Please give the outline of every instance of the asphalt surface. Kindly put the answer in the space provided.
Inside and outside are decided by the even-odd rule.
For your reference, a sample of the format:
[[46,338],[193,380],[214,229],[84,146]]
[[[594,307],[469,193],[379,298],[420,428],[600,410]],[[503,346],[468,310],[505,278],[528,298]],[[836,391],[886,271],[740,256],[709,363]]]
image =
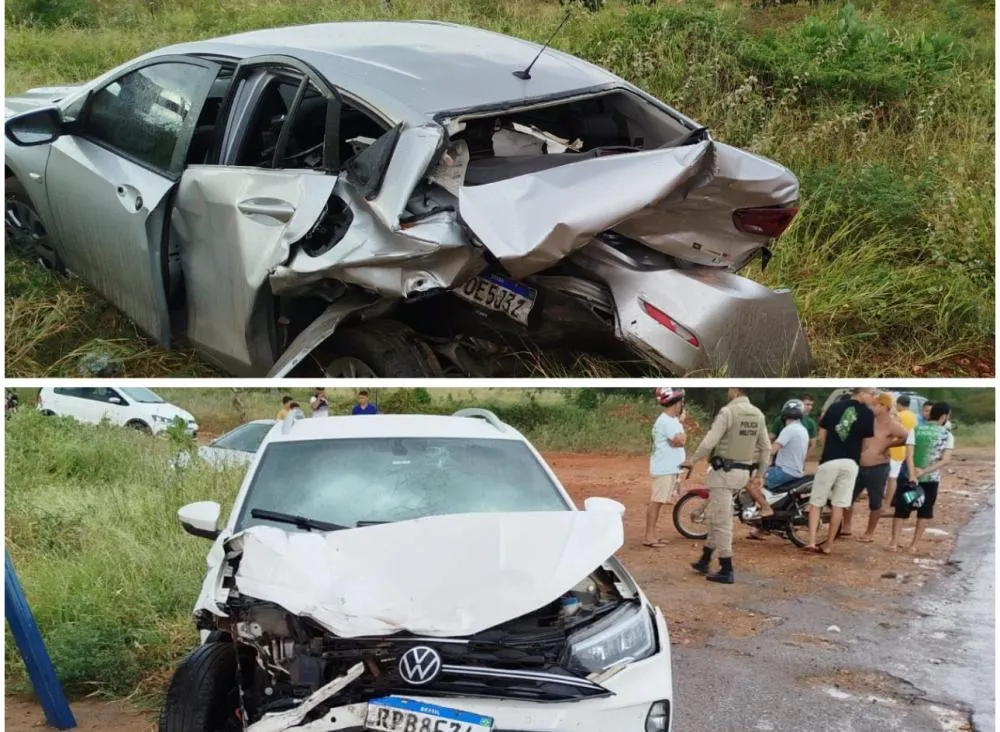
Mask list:
[[[675,647],[673,654],[675,715],[674,732],[732,731],[791,732],[832,729],[842,732],[992,732],[995,728],[995,606],[994,601],[995,549],[994,492],[990,487],[988,504],[960,532],[954,551],[939,577],[905,601],[883,599],[878,613],[853,612],[808,592],[792,601],[768,602],[768,584],[745,573],[738,581],[759,582],[761,602],[747,607],[773,619],[760,634],[748,639],[733,639],[719,633],[704,647]],[[878,603],[877,593],[860,599]]]

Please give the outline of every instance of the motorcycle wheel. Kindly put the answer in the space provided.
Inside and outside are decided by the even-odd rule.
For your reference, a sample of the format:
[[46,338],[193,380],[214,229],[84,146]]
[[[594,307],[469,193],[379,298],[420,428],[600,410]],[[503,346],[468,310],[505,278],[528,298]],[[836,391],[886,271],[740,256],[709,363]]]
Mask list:
[[[789,520],[786,530],[786,536],[794,545],[800,548],[807,546],[808,542],[808,514],[806,508],[807,504],[800,505],[801,515],[796,516]],[[818,540],[827,535],[830,521],[830,512],[829,508],[825,508],[821,511],[820,518],[820,522],[817,533]]]
[[696,540],[703,540],[707,538],[708,534],[706,511],[708,501],[692,491],[683,495],[673,507],[672,517],[675,528],[685,538]]

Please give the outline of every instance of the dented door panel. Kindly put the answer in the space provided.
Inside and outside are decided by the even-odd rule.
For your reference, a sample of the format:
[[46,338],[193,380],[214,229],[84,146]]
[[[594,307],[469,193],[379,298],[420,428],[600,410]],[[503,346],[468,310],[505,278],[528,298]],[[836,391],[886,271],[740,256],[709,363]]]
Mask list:
[[260,289],[266,284],[270,271],[288,260],[294,243],[305,237],[324,214],[338,178],[310,170],[277,171],[254,168],[192,166],[182,175],[171,220],[171,233],[179,247],[186,294],[187,324],[186,333],[189,340],[235,373],[249,372],[259,368],[250,352],[248,327]]

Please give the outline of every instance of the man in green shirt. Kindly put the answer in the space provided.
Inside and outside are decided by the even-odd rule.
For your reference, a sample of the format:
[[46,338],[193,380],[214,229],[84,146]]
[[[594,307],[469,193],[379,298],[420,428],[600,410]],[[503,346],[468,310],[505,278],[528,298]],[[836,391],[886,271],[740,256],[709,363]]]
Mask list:
[[932,519],[942,474],[942,468],[949,463],[954,446],[954,437],[946,425],[950,418],[950,407],[945,401],[933,404],[926,422],[913,428],[907,438],[908,459],[911,454],[915,475],[909,475],[909,465],[907,465],[907,482],[911,484],[915,482],[923,489],[924,499],[922,506],[915,507],[907,502],[906,496],[910,489],[902,487],[902,479],[895,495],[895,512],[892,524],[892,536],[889,550],[897,550],[903,524],[913,511],[917,510],[917,520],[913,539],[907,550],[914,552],[922,537],[928,521]]
[[[810,416],[814,401],[812,395],[806,393],[801,395],[800,399],[804,405],[803,416],[800,423],[805,427],[809,437],[808,449],[810,455],[814,448],[818,432],[817,422]],[[769,430],[771,442],[773,443],[785,425],[780,415],[772,421]]]

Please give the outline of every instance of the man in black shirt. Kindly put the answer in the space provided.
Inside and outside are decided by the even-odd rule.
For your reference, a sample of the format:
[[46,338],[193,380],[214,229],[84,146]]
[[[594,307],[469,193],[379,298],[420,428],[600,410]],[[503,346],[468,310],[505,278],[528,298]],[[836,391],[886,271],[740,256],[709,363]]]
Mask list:
[[[877,393],[874,388],[854,388],[849,399],[833,402],[822,416],[819,425],[819,443],[822,447],[820,465],[814,477],[809,509],[809,541],[804,550],[829,554],[842,522],[844,509],[851,507],[864,439],[874,436],[874,413],[871,407]],[[821,512],[829,500],[832,505],[829,535],[822,550],[817,547],[816,542]]]

